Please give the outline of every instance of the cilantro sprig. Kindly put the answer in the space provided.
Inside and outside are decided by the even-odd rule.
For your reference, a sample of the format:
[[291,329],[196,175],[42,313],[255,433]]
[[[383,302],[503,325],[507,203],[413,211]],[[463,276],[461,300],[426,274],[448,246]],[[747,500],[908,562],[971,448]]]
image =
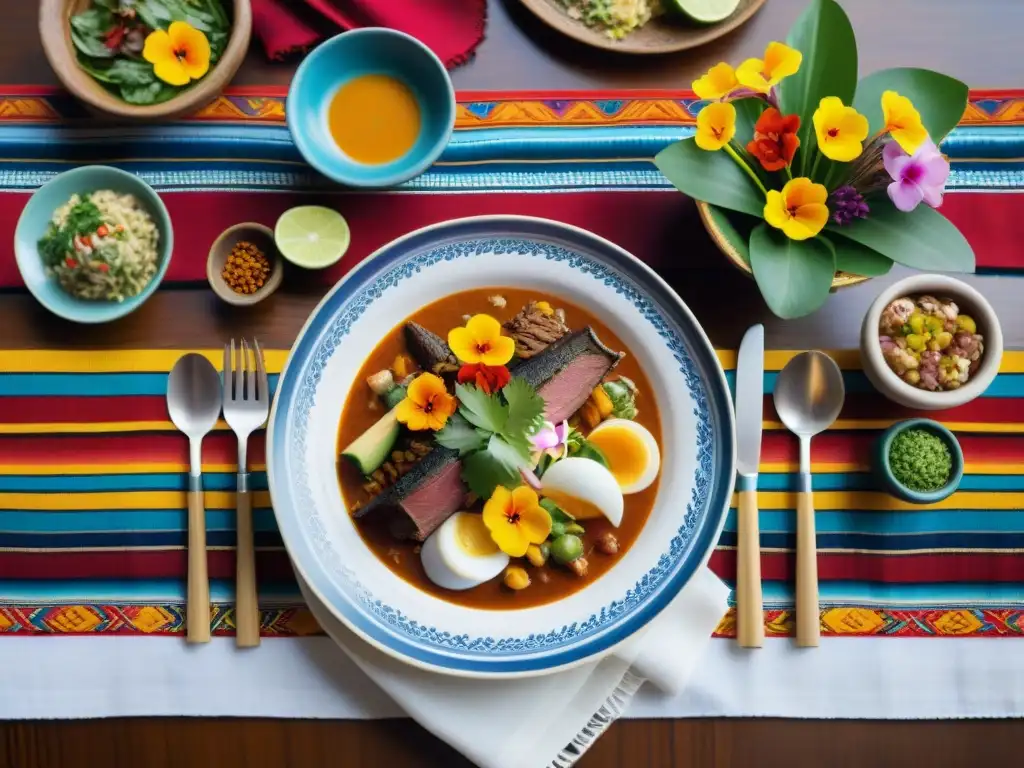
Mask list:
[[462,477],[472,492],[483,499],[489,498],[498,485],[513,487],[520,484],[520,468],[531,465],[530,438],[543,424],[544,401],[524,379],[514,378],[498,392],[489,394],[472,385],[457,384],[455,390],[460,409],[434,437],[440,445],[459,451],[463,464]]

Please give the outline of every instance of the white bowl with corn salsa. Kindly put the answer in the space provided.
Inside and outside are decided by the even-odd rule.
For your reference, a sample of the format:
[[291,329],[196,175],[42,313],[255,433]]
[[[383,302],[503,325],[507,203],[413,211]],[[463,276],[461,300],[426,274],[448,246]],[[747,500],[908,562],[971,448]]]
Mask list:
[[877,390],[891,400],[907,407],[922,410],[939,410],[961,406],[981,395],[993,381],[999,370],[1003,348],[1002,331],[994,310],[981,293],[963,281],[944,275],[925,274],[912,276],[891,285],[878,296],[867,312],[861,330],[861,358],[865,374]]

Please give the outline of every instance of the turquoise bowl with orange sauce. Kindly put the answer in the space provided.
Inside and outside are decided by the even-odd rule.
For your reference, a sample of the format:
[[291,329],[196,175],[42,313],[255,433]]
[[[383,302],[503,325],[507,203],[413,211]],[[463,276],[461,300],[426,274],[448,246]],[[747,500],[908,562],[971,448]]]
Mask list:
[[[291,83],[286,104],[287,123],[296,146],[303,157],[312,167],[335,182],[349,187],[384,188],[398,185],[423,173],[440,157],[448,143],[454,126],[456,102],[453,86],[444,65],[432,51],[416,39],[404,33],[385,28],[365,28],[342,33],[326,41],[313,50],[300,65]],[[420,129],[410,149],[399,157],[383,163],[361,163],[341,150],[331,133],[328,118],[331,101],[343,86],[364,75],[386,75],[407,86],[414,96],[419,111]],[[358,121],[362,116],[355,114],[351,118]]]

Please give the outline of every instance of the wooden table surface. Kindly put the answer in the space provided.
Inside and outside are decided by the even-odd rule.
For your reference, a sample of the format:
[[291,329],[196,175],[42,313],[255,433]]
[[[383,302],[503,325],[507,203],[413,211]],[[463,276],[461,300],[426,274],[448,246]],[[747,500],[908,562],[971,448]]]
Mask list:
[[[106,721],[0,723],[0,768],[93,768],[98,765],[164,768],[174,766],[337,768],[469,766],[464,759],[408,721],[335,722],[141,719]],[[1010,721],[910,722],[720,720],[620,721],[578,763],[584,768],[643,766],[650,768],[803,768],[868,766],[882,768],[919,760],[935,768],[998,764],[1019,759],[1024,725]],[[456,88],[479,90],[577,90],[619,88],[687,88],[695,75],[721,59],[735,61],[759,53],[769,40],[782,39],[806,0],[771,0],[750,24],[699,52],[640,59],[594,52],[561,37],[536,22],[515,0],[488,0],[487,38],[473,61],[453,73]],[[846,0],[845,5],[860,39],[860,71],[908,65],[936,68],[978,87],[1024,87],[1024,58],[1020,54],[1020,37],[1024,29],[1024,3],[1019,0]],[[765,322],[768,347],[855,347],[860,317],[881,286],[901,273],[837,294],[817,316],[785,323],[770,316],[751,283],[723,265],[707,244],[700,244],[688,260],[699,265],[667,276],[703,323],[717,346],[737,346],[743,329],[753,322]],[[114,347],[193,347],[246,332],[281,346],[289,345],[320,294],[282,290],[271,311],[244,317],[226,311],[206,289],[158,294],[129,320],[94,330],[88,342]],[[0,83],[56,83],[37,40],[37,3],[5,0],[5,24],[0,27]],[[67,346],[67,330],[26,295],[0,296],[0,326],[5,347]],[[1014,280],[974,277],[1002,318],[1008,347],[1024,348],[1024,315]],[[288,83],[293,66],[267,64],[256,43],[235,82],[245,84]],[[837,695],[841,695],[845,672],[837,670]],[[680,229],[700,226],[693,220],[679,223]],[[724,290],[735,300],[719,301]]]

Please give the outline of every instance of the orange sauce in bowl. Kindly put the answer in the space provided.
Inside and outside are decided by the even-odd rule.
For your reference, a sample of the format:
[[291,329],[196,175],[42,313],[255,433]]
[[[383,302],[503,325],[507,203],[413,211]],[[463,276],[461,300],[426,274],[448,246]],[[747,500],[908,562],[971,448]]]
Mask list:
[[328,126],[331,136],[341,151],[356,162],[372,165],[385,164],[398,159],[410,151],[415,144],[421,129],[421,117],[419,105],[413,92],[404,82],[390,76],[381,74],[370,74],[357,77],[343,84],[331,99],[328,111]]

